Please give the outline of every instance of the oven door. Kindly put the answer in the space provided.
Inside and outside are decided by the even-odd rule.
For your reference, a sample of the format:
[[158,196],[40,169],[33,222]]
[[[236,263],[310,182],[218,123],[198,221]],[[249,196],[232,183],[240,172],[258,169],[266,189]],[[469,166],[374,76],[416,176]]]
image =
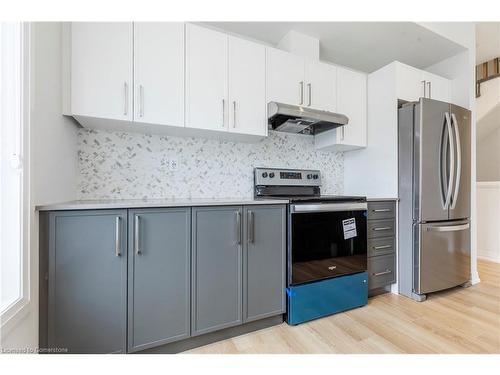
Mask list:
[[367,271],[367,202],[354,202],[350,203],[291,204],[289,211],[288,271],[288,285],[296,285],[324,279]]

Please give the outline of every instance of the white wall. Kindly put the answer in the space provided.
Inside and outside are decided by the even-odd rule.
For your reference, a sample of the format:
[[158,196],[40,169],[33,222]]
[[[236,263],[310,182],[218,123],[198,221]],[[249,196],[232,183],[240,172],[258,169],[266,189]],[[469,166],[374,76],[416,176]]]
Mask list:
[[368,99],[367,104],[367,148],[344,153],[344,195],[367,195],[371,198],[398,198],[398,166],[397,161],[398,147],[396,85],[396,71],[394,63],[368,75],[367,90]]
[[477,182],[477,203],[479,215],[478,216],[478,257],[484,259],[500,263],[500,181],[494,182]]
[[[477,140],[477,181],[500,181],[500,126],[482,138]],[[483,214],[480,210],[478,205],[478,214]]]
[[45,22],[47,23],[32,23],[31,32],[31,70],[30,93],[31,108],[30,119],[30,181],[31,205],[33,214],[31,218],[30,245],[30,302],[19,318],[2,333],[1,348],[37,348],[38,342],[38,215],[33,212],[34,205],[76,199],[77,153],[76,141],[77,137],[77,129],[72,120],[61,116],[61,23]]

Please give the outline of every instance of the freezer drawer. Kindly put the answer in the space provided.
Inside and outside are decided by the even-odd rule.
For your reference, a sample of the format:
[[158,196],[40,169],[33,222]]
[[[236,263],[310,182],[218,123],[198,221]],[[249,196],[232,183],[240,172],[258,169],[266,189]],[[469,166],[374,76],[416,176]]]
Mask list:
[[416,252],[414,280],[414,285],[415,293],[422,294],[447,289],[464,283],[470,280],[470,225],[468,220],[461,221],[420,224],[415,225],[416,241],[415,246]]

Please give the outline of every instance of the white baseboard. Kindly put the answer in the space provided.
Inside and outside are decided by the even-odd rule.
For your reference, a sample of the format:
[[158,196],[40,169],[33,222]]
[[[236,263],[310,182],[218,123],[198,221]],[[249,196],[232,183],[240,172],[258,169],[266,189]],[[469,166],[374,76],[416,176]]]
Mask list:
[[499,263],[500,263],[500,254],[497,253],[499,252],[488,251],[484,251],[478,250],[478,259],[480,259],[492,262]]

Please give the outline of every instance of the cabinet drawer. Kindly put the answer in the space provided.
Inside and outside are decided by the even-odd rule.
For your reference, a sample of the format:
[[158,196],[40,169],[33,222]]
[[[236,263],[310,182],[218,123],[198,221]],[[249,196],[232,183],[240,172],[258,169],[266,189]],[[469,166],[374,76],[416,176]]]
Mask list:
[[395,201],[377,201],[375,202],[368,202],[368,220],[378,219],[382,219],[395,218]]
[[391,254],[395,252],[395,237],[385,237],[383,238],[374,238],[368,240],[368,257],[378,256],[381,255]]
[[395,235],[395,219],[389,219],[387,220],[371,220],[367,221],[367,226],[368,230],[367,237],[369,238],[390,237]]
[[396,279],[395,255],[391,254],[390,255],[386,255],[374,257],[368,259],[369,287],[371,289],[382,287],[394,283]]

